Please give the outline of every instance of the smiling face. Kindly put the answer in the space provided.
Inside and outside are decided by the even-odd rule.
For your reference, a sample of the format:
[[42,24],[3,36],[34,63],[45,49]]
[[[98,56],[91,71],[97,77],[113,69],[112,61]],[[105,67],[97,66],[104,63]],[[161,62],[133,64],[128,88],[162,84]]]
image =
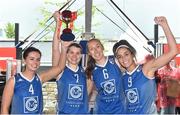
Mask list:
[[101,60],[103,57],[104,59],[104,55],[103,51],[104,49],[101,43],[99,43],[101,42],[95,39],[94,40],[90,40],[88,43],[88,53],[91,57],[92,56],[93,59],[97,62]]
[[81,51],[82,50],[78,47],[72,46],[70,47],[69,48],[67,53],[67,57],[68,63],[74,65],[78,65],[82,56]]
[[24,60],[24,64],[26,65],[26,70],[33,71],[35,71],[39,68],[40,64],[41,54],[40,56],[39,52],[33,51],[31,52],[29,52],[27,56]]
[[116,53],[116,57],[120,65],[129,71],[132,71],[136,66],[134,59],[134,57],[133,53],[131,53],[129,49],[125,47],[120,47],[122,48],[118,48]]

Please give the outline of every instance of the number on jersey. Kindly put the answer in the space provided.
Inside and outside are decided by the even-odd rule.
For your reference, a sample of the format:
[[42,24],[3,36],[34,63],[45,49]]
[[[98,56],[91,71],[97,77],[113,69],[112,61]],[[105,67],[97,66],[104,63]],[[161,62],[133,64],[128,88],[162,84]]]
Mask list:
[[128,87],[132,87],[132,77],[128,77]]
[[103,73],[104,79],[108,79],[109,77],[107,70],[108,69],[103,69]]
[[29,91],[33,96],[34,92],[33,85],[31,84],[29,88]]
[[79,81],[79,75],[78,74],[74,74],[74,75],[76,78],[76,83],[80,82]]

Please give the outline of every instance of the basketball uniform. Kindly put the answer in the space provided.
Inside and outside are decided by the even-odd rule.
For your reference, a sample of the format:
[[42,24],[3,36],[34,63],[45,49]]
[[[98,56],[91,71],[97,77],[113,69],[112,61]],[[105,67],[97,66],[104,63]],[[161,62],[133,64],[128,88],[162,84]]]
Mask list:
[[145,76],[142,71],[142,65],[138,66],[130,73],[126,72],[125,73],[123,76],[123,79],[124,91],[126,95],[128,102],[127,101],[128,105],[127,112],[129,114],[156,114],[157,111],[155,103],[156,95],[156,87],[155,78],[150,79],[146,77]]
[[17,73],[14,78],[15,80],[14,90],[14,94],[12,99],[11,114],[41,114],[43,110],[43,102],[42,89],[42,85],[40,80],[37,74],[34,76],[32,80],[29,80],[25,78],[22,74],[23,73]]
[[107,57],[106,62],[104,65],[96,65],[92,73],[93,77],[93,80],[96,87],[98,93],[96,97],[96,103],[95,112],[98,114],[120,114],[125,113],[126,107],[125,100],[125,96],[123,92],[122,77],[121,73],[119,68],[115,62],[114,58]]
[[79,66],[76,71],[73,71],[67,64],[64,70],[60,75],[61,77],[57,80],[58,94],[58,114],[87,114],[88,112],[88,98],[87,91],[86,76],[84,70]]

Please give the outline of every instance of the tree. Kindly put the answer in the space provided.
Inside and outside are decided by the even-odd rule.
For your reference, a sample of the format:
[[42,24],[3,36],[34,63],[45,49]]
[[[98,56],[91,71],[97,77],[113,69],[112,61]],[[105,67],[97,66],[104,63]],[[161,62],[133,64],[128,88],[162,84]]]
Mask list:
[[15,25],[9,22],[8,22],[6,26],[5,27],[4,31],[5,31],[7,39],[8,38],[15,38]]

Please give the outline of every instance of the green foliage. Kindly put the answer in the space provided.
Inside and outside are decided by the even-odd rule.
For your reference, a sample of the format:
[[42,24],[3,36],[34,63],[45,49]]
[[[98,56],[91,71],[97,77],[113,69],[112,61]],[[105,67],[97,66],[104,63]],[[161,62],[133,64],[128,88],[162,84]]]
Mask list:
[[6,34],[6,37],[9,38],[15,38],[15,25],[11,23],[7,23],[7,24],[4,30]]
[[[44,6],[39,8],[39,12],[40,10],[42,17],[43,15],[43,20],[42,18],[40,22],[39,20],[39,27],[43,29],[49,25],[53,20],[54,19],[52,19],[47,22],[46,22],[52,15],[52,11],[51,13],[49,9],[47,8],[51,7],[52,8],[59,7],[57,8],[62,7],[63,4],[64,6],[64,3],[57,3],[57,1],[54,1],[44,0],[44,4],[45,4]],[[42,38],[45,40],[52,39],[52,34],[55,30],[55,23],[51,24],[44,32],[45,33],[50,33],[51,35],[48,34]]]
[[[61,3],[58,1],[54,1],[44,0],[44,4],[45,4],[43,7],[39,8],[40,11],[43,17],[39,23],[40,28],[44,29],[45,27],[53,21],[53,19],[52,19],[48,22],[46,22],[49,18],[50,17],[52,16],[52,12],[49,11],[51,10],[47,8],[61,8],[66,2],[63,3],[62,1]],[[84,32],[84,23],[80,23],[76,24],[76,20],[75,20],[73,29],[73,33],[74,33],[76,37],[77,35],[75,34],[80,34]],[[44,40],[51,39],[52,39],[52,32],[53,33],[55,29],[55,23],[54,23],[44,31],[46,32],[44,33],[51,33],[51,35],[47,36],[49,35],[47,35],[44,37],[43,38]],[[75,11],[77,11],[77,21],[78,19],[82,20],[80,19],[85,19],[85,10],[84,12],[85,5],[83,6]],[[96,13],[96,11],[95,6],[92,6],[92,15],[93,17]],[[97,26],[101,24],[96,22],[95,22],[91,25],[93,26]],[[65,24],[63,22],[62,27],[62,29],[65,28]],[[49,36],[50,36],[51,36],[50,38]]]

